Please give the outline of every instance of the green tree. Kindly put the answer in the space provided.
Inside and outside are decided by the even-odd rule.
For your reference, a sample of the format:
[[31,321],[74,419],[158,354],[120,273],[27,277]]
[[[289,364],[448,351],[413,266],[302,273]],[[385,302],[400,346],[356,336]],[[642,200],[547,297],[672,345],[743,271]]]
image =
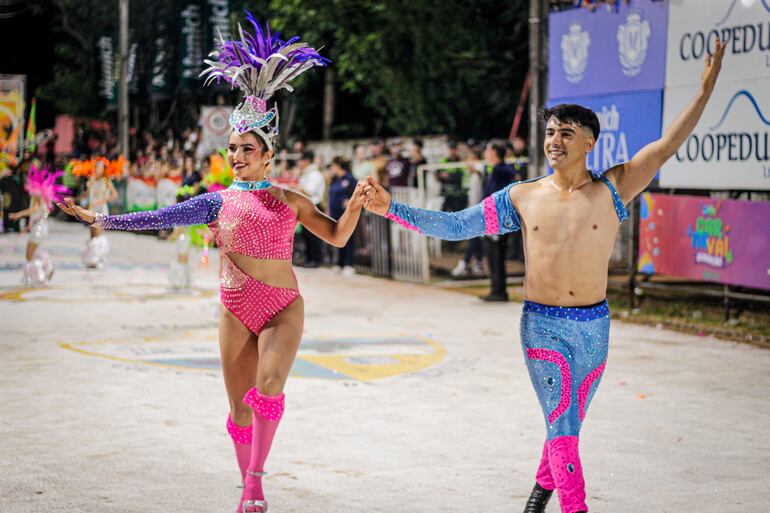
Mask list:
[[[506,135],[527,70],[527,3],[523,0],[479,0],[472,2],[453,0],[325,0],[273,0],[257,14],[270,19],[275,28],[289,27],[291,34],[301,34],[304,40],[325,47],[324,53],[331,58],[336,69],[339,90],[360,96],[367,114],[376,118],[375,126],[381,126],[384,132],[408,135],[430,133],[454,133],[464,136]],[[299,90],[298,98],[311,93],[320,101],[317,89]],[[245,7],[261,7],[256,2],[247,2]]]

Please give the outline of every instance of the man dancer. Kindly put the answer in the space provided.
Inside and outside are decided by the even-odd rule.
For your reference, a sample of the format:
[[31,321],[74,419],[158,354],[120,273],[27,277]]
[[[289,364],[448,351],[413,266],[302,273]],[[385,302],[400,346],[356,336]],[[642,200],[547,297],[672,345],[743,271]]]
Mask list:
[[695,127],[714,88],[721,66],[725,45],[718,39],[714,56],[707,55],[699,93],[671,124],[660,139],[647,145],[627,162],[616,166],[599,175],[586,168],[586,155],[594,148],[600,129],[597,115],[590,110],[576,105],[560,105],[543,111],[546,127],[544,150],[554,174],[510,185],[474,206],[456,213],[437,212],[410,207],[390,200],[389,194],[371,178],[365,190],[367,208],[406,227],[431,236],[454,240],[522,230],[526,255],[523,311],[520,328],[527,367],[545,417],[547,433],[535,486],[525,508],[525,513],[543,513],[553,491],[557,490],[563,513],[587,512],[585,487],[578,449],[579,432],[590,402],[604,370],[608,348],[609,328],[609,311],[605,300],[609,260],[618,228],[627,216],[626,205],[647,187],[662,164],[672,156]]

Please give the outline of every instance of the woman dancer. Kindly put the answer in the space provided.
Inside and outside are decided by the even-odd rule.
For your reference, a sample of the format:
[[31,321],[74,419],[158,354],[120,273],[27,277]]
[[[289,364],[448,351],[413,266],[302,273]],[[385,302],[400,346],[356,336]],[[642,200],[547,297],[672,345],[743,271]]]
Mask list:
[[70,192],[68,188],[54,183],[57,177],[63,175],[62,171],[52,172],[32,165],[28,173],[25,188],[30,195],[30,205],[27,209],[9,214],[9,220],[15,220],[29,216],[29,236],[26,248],[26,260],[22,277],[22,284],[26,286],[36,286],[43,285],[50,281],[54,272],[54,266],[49,254],[39,247],[47,237],[49,232],[47,219],[52,206],[52,201],[59,201],[63,195]]
[[[117,199],[117,192],[110,178],[105,175],[109,161],[103,158],[95,159],[93,170],[93,175],[88,178],[87,186],[88,208],[95,213],[105,216],[109,214],[108,203]],[[109,252],[109,244],[102,228],[93,224],[90,228],[90,238],[82,255],[83,263],[89,268],[99,268],[103,267],[105,259]]]
[[294,229],[298,222],[332,245],[343,248],[355,228],[363,205],[363,197],[358,189],[340,219],[336,222],[319,211],[306,196],[273,186],[267,180],[277,132],[277,106],[267,111],[267,101],[277,89],[290,89],[289,81],[313,66],[324,66],[329,63],[312,48],[294,38],[283,42],[267,28],[264,32],[249,12],[246,18],[253,24],[256,35],[241,32],[242,40],[220,41],[220,47],[207,62],[211,67],[204,72],[211,79],[221,77],[239,88],[247,95],[229,118],[232,127],[226,155],[236,179],[228,189],[204,194],[158,211],[109,216],[82,209],[68,199],[62,209],[86,223],[109,229],[138,230],[206,223],[215,235],[222,259],[221,288],[220,349],[225,383],[230,404],[227,427],[233,441],[244,485],[239,512],[266,512],[267,506],[262,487],[265,461],[284,410],[284,386],[298,348],[303,330],[304,306],[291,265]]

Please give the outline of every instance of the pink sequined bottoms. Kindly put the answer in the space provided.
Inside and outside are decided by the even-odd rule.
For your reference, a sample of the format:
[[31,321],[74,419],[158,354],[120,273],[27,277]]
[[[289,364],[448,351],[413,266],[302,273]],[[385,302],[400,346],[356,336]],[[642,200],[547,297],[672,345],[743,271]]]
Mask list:
[[221,287],[221,301],[225,308],[233,314],[253,333],[259,334],[265,325],[274,317],[290,305],[290,304],[301,295],[297,289],[276,287],[272,286],[248,276],[235,288],[229,288]]

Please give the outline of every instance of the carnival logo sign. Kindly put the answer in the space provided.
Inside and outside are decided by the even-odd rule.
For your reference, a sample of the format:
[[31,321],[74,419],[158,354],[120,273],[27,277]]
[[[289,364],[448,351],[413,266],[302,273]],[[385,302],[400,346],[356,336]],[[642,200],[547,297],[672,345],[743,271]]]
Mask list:
[[648,41],[651,34],[651,29],[649,21],[642,19],[642,12],[633,10],[628,13],[626,19],[626,23],[619,25],[617,33],[619,59],[625,75],[629,77],[637,76],[641,71],[647,55]]
[[578,21],[574,21],[570,25],[568,33],[563,35],[561,41],[562,57],[563,67],[566,74],[567,81],[574,84],[581,81],[588,63],[589,52],[589,48],[591,40],[589,32],[583,29]]
[[690,224],[687,229],[687,234],[690,239],[696,263],[704,264],[714,268],[725,268],[733,262],[733,255],[729,245],[729,236],[730,226],[723,223],[722,219],[718,216],[721,205],[718,201],[717,205],[707,204],[702,205],[702,215],[698,217],[695,223],[695,228]]

